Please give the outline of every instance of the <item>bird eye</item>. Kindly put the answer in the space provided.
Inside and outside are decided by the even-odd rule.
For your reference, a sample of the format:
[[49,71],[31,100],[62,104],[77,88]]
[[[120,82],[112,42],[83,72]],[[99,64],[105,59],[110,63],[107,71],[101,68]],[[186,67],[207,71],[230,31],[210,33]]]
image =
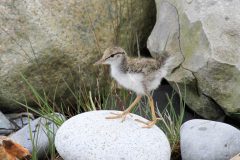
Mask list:
[[115,56],[113,55],[110,56],[111,58]]

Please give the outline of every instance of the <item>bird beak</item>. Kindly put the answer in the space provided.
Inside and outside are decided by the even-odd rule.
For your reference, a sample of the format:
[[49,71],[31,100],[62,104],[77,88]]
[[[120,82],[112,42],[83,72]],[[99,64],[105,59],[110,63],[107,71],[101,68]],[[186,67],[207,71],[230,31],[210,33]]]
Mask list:
[[103,64],[104,60],[105,59],[101,59],[99,60],[93,64],[94,66],[98,65]]

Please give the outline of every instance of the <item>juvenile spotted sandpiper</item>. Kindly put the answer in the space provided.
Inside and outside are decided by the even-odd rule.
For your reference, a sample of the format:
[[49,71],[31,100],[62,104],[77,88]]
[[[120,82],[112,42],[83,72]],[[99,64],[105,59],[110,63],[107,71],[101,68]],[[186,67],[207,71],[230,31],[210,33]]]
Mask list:
[[122,121],[124,121],[126,117],[134,107],[140,100],[143,95],[146,95],[148,98],[149,104],[151,111],[152,116],[152,120],[148,122],[142,122],[145,124],[144,128],[150,128],[156,123],[159,118],[156,117],[154,106],[154,102],[152,97],[150,93],[160,85],[162,78],[166,76],[169,71],[169,66],[173,63],[172,59],[168,53],[164,51],[157,59],[151,58],[132,58],[128,57],[124,49],[117,47],[110,47],[105,50],[103,55],[101,59],[95,63],[95,65],[104,64],[110,65],[111,71],[111,75],[119,84],[125,88],[130,90],[136,92],[137,96],[133,102],[126,110],[119,114],[115,113],[111,116],[105,118],[110,119],[122,118]]

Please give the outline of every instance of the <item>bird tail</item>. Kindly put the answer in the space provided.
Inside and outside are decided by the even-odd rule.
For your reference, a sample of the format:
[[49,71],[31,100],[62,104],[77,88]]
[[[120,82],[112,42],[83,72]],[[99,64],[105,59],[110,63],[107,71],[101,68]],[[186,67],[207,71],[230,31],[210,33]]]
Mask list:
[[175,60],[176,60],[175,56],[169,54],[167,51],[163,51],[157,59],[158,59],[158,60],[161,64],[160,70],[162,73],[161,75],[164,77],[171,73],[174,67]]
[[170,56],[170,54],[166,51],[165,50],[161,52],[161,53],[157,55],[156,59],[162,64],[164,64],[165,61],[166,63],[166,61]]

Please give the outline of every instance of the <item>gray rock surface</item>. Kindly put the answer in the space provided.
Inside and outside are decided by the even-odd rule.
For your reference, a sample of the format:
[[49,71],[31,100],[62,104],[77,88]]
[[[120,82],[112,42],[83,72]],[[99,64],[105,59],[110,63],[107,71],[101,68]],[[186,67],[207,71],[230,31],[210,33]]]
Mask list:
[[6,135],[14,131],[15,128],[14,125],[12,125],[10,121],[6,118],[4,114],[0,111],[0,135]]
[[181,151],[181,155],[183,160],[228,160],[233,157],[240,152],[240,131],[237,129],[229,125],[224,123],[206,120],[201,120],[195,119],[197,120],[191,120],[186,122],[182,125],[180,135]]
[[[21,129],[14,133],[9,136],[12,139],[26,148],[32,153],[34,147],[37,152],[37,154],[38,158],[43,157],[48,153],[48,149],[54,144],[54,139],[56,132],[58,128],[56,124],[50,120],[47,119],[42,117],[39,117],[33,121],[28,125],[27,125]],[[60,120],[64,120],[63,116],[60,114],[56,113],[55,117],[59,119]],[[53,117],[52,114],[50,117]],[[49,116],[45,116],[47,117],[49,118]]]
[[181,64],[167,79],[178,92],[177,83],[183,93],[186,84],[186,101],[189,107],[190,107],[200,115],[206,118],[215,119],[219,118],[225,115],[224,112],[233,117],[239,118],[240,106],[240,91],[240,53],[239,41],[240,39],[240,9],[239,11],[240,1],[236,0],[227,1],[225,0],[210,0],[206,1],[198,0],[191,1],[183,0],[156,0],[157,8],[157,21],[153,30],[148,40],[148,47],[152,55],[158,54],[163,48],[169,33],[168,44],[166,49],[176,55],[181,54],[185,58]]
[[[12,1],[6,0],[0,0],[0,7],[1,12],[0,17],[0,80],[0,108],[15,109],[16,105],[12,100],[16,100],[25,103],[25,98],[29,105],[33,102],[33,96],[20,74],[21,72],[34,88],[40,93],[44,91],[49,99],[53,95],[57,98],[62,97],[62,101],[72,96],[68,90],[66,83],[71,87],[77,88],[84,82],[84,86],[93,88],[96,84],[96,77],[104,71],[92,66],[92,65],[101,55],[103,50],[115,43],[122,46],[128,51],[133,51],[137,35],[142,48],[153,26],[155,13],[154,6],[154,1],[142,0],[132,0],[127,3],[123,1],[87,0],[67,0],[55,1],[43,0],[39,1],[25,0],[16,0]],[[105,78],[103,75],[98,78]]]
[[[140,127],[144,124],[134,121],[134,119],[140,119],[146,121],[147,120],[139,116],[132,114],[132,117],[129,116],[122,124],[121,119],[117,119],[113,120],[105,119],[105,117],[109,115],[111,111],[96,111],[92,111],[77,115],[73,117],[68,120],[61,126],[57,132],[55,140],[55,144],[58,152],[64,160],[121,160],[170,160],[170,146],[167,138],[163,132],[156,126],[150,129]],[[120,112],[118,111],[112,111],[113,112]]]

